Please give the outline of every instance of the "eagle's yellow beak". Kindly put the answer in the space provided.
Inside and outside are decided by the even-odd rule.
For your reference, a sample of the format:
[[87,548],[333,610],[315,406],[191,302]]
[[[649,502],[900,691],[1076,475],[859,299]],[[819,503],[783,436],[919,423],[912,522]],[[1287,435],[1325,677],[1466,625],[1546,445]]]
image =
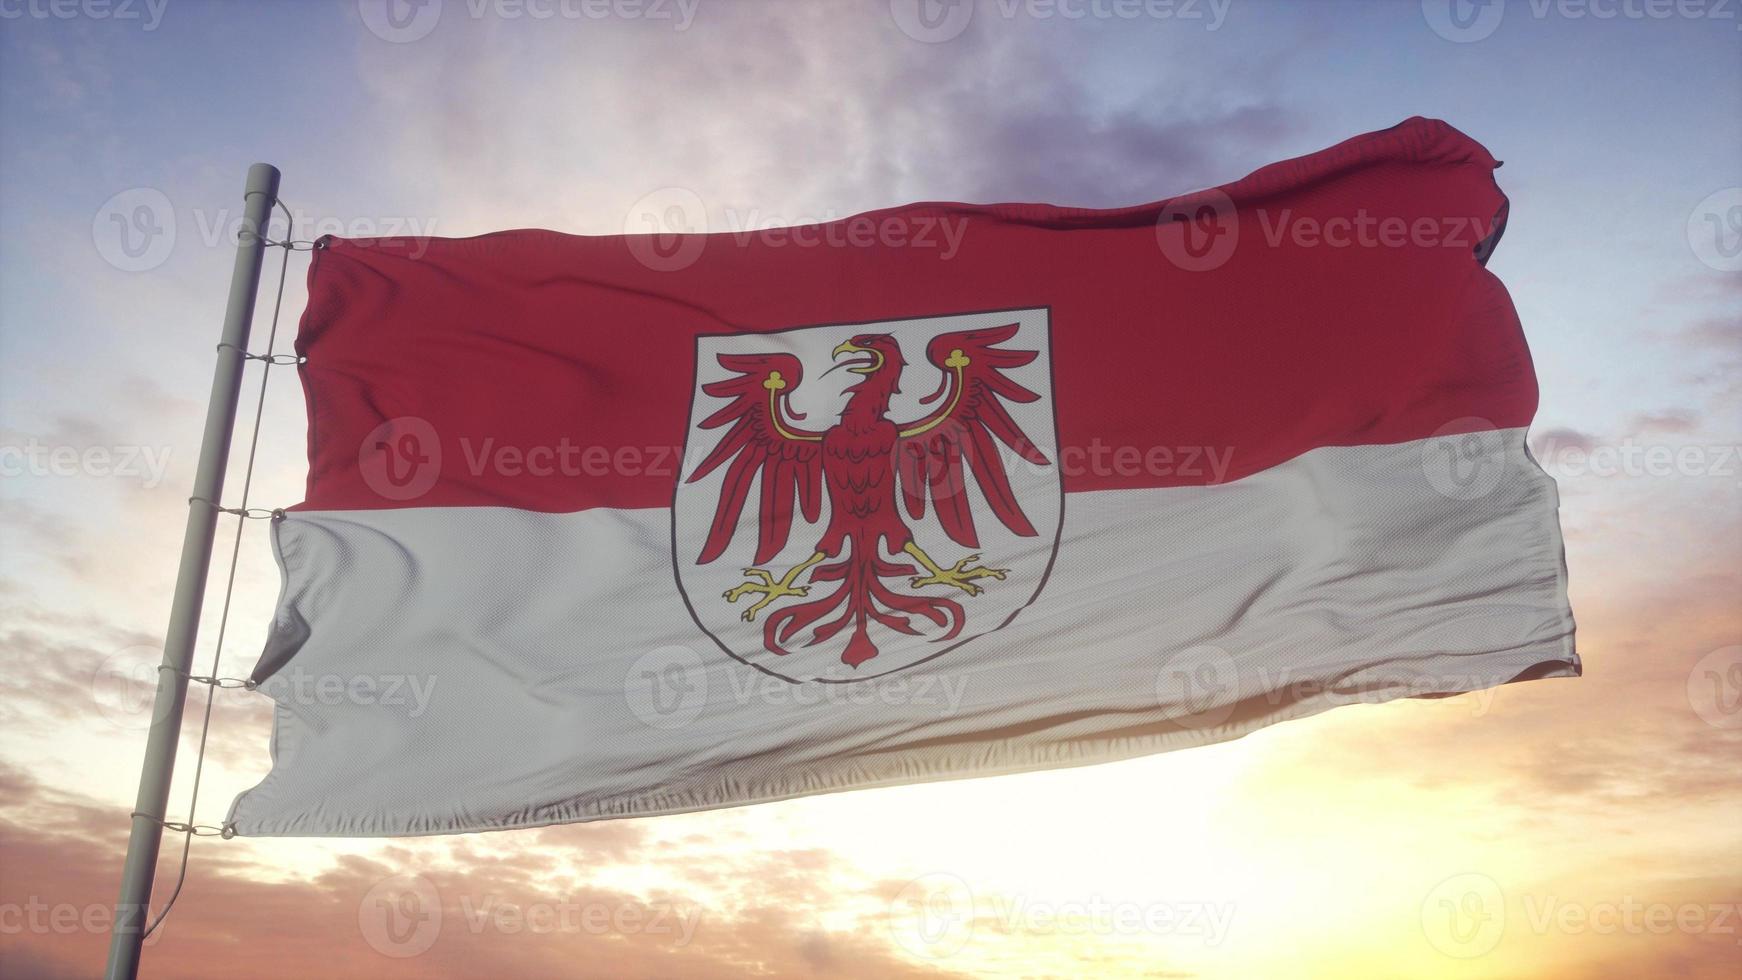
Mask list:
[[837,360],[844,354],[864,353],[872,355],[872,359],[847,362],[843,364],[838,364],[837,367],[845,367],[849,372],[867,375],[876,371],[882,367],[885,359],[882,353],[873,348],[859,346],[849,341],[844,341],[831,351],[831,358]]

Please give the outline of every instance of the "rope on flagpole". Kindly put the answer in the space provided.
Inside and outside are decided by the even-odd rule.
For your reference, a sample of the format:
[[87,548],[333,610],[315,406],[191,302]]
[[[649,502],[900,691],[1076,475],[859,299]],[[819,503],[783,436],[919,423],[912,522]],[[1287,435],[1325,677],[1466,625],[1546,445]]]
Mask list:
[[249,519],[268,519],[276,521],[284,519],[285,513],[284,508],[250,508],[246,507],[230,508],[223,507],[208,499],[196,496],[188,497],[188,503],[202,503],[219,513],[232,515]]
[[[227,825],[202,825],[164,820],[154,821],[167,830],[184,833],[194,836],[216,836],[228,839],[234,836],[234,827]],[[140,811],[133,811],[130,815],[135,818],[144,816],[149,819],[150,815]],[[168,904],[172,904],[176,895],[172,894],[169,903],[165,905],[164,914],[168,912]],[[152,929],[157,925],[153,922]]]
[[[251,360],[264,362],[277,365],[299,365],[307,362],[306,355],[290,354],[256,354],[245,351],[240,351],[241,356],[244,361]],[[220,352],[226,349],[239,349],[233,344],[222,342],[215,346]],[[269,246],[277,244],[268,242]]]
[[161,665],[157,667],[161,671],[165,670],[181,675],[189,682],[209,685],[224,689],[240,689],[253,690],[257,688],[258,684],[250,678],[222,677],[192,674],[181,670],[171,665]]
[[[264,236],[255,236],[245,229],[238,233],[238,243],[247,243],[252,239],[256,239],[267,247],[279,247],[284,248],[288,251],[313,251],[323,249],[327,247],[325,239],[307,240],[293,240],[288,237],[284,240],[274,240]],[[293,220],[287,211],[286,216],[287,223]]]
[[[242,538],[248,520],[265,518],[283,520],[284,510],[248,507],[270,371],[277,364],[304,364],[307,358],[295,355],[295,360],[284,360],[274,353],[291,251],[304,251],[290,237],[295,218],[281,200],[275,198],[274,204],[284,214],[287,224],[285,241],[279,242],[261,236],[263,244],[284,249],[265,355],[242,353],[245,360],[259,360],[263,366],[250,439],[239,508],[225,508],[212,501],[194,498],[238,519],[210,672],[203,676],[187,675],[190,681],[205,683],[210,687],[204,710],[186,822],[160,821],[166,830],[184,834],[184,843],[175,886],[159,913],[142,934],[142,940],[150,936],[167,917],[185,885],[192,839],[196,836],[217,836],[228,839],[234,836],[234,825],[211,826],[194,824],[211,719],[218,689],[234,687],[218,675],[233,595]],[[246,681],[239,686],[254,690],[253,681]]]

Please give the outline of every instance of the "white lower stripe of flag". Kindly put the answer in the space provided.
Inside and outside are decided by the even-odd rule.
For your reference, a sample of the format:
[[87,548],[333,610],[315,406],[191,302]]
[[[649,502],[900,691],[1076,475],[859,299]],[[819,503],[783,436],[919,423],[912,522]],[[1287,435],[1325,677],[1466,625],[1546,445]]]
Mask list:
[[[293,513],[275,529],[285,585],[266,661],[290,657],[261,688],[276,701],[273,773],[237,799],[231,818],[242,835],[379,835],[456,832],[674,812],[879,785],[1093,763],[1225,739],[1343,703],[1480,690],[1523,677],[1576,675],[1554,485],[1525,454],[1521,429],[1384,446],[1324,448],[1229,485],[1067,494],[1059,553],[1039,597],[1009,623],[935,660],[855,683],[794,683],[732,658],[701,630],[671,582],[671,512],[659,509],[551,514],[487,507]],[[1496,451],[1471,458],[1471,439]]]

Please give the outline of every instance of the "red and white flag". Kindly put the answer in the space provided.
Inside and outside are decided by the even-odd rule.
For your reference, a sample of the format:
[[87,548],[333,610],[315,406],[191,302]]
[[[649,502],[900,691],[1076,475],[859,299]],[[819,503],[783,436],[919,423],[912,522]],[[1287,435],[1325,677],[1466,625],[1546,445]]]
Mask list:
[[676,812],[881,785],[1093,763],[1225,739],[1343,703],[1461,693],[1528,678],[1577,675],[1554,486],[1524,449],[1538,391],[1513,305],[1485,266],[1507,210],[1485,149],[1442,122],[1414,119],[1209,191],[1122,210],[927,203],[780,231],[588,237],[525,230],[457,240],[326,240],[310,270],[310,300],[297,343],[310,414],[308,498],[273,525],[284,588],[256,679],[276,703],[272,772],[235,802],[229,821],[243,835],[375,835],[459,832]]

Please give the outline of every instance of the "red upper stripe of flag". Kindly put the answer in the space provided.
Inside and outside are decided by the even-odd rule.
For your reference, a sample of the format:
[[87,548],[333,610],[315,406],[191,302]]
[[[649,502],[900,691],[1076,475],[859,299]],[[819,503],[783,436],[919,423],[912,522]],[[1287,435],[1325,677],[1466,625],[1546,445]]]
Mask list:
[[1491,174],[1498,164],[1483,147],[1443,122],[1416,118],[1197,194],[1114,211],[1031,205],[918,204],[770,234],[592,237],[523,230],[463,239],[328,239],[310,269],[310,299],[297,343],[311,418],[308,510],[500,505],[547,512],[670,506],[689,419],[698,336],[1037,307],[1050,311],[1053,390],[1066,491],[1203,484],[1250,475],[1318,447],[1402,442],[1457,430],[1528,425],[1538,399],[1530,359],[1508,295],[1481,263],[1498,235],[1507,204]]

